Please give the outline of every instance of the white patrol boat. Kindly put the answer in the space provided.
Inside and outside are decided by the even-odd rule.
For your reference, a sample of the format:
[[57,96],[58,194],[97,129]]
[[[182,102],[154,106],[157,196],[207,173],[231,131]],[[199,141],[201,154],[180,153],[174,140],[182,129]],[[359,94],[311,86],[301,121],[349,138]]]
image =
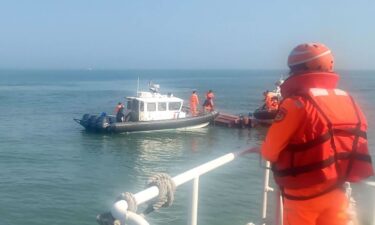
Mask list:
[[124,115],[123,119],[117,119],[120,117],[113,115],[107,115],[103,112],[102,115],[96,115],[84,114],[82,119],[73,119],[77,122],[90,131],[105,132],[115,133],[130,132],[150,131],[172,129],[187,129],[200,128],[208,125],[218,114],[218,112],[212,112],[202,113],[196,116],[189,115],[188,108],[183,106],[183,99],[175,97],[170,93],[166,95],[163,95],[158,92],[160,86],[155,84],[150,86],[150,91],[146,92],[145,91],[137,92],[137,97],[127,97],[127,111]]

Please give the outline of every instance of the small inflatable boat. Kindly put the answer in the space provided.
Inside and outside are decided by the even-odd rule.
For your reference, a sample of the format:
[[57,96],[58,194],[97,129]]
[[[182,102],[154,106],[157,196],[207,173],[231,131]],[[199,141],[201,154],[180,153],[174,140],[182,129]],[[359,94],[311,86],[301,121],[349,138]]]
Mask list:
[[136,97],[127,97],[127,111],[123,117],[118,115],[107,115],[103,113],[99,115],[84,114],[81,119],[73,119],[78,123],[89,131],[114,133],[133,132],[138,132],[162,130],[173,129],[189,129],[200,128],[208,125],[218,115],[217,111],[202,113],[196,116],[189,115],[189,111],[183,105],[183,100],[179,98],[175,97],[171,94],[165,95],[158,94],[158,89],[154,85],[150,92],[138,92]]
[[252,114],[252,119],[255,123],[268,125],[272,124],[273,121],[276,116],[278,111],[277,110],[273,110],[269,111],[265,109],[261,108],[257,108]]
[[280,86],[284,81],[281,77],[278,82],[275,83],[276,87],[276,89],[272,91],[268,91],[264,92],[265,99],[264,100],[265,103],[254,111],[253,113],[250,113],[254,122],[259,124],[268,125],[272,124],[274,119],[277,115],[279,102],[280,102],[282,98],[280,90]]

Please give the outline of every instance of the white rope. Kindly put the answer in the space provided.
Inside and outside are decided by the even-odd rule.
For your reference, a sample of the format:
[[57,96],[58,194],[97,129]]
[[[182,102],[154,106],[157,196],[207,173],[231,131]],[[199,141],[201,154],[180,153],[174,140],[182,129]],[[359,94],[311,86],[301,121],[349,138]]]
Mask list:
[[[122,194],[118,197],[117,198],[115,202],[122,200],[125,200],[127,203],[128,207],[128,211],[136,213],[137,209],[137,203],[135,198],[133,194],[129,192],[124,192],[126,193],[120,193]],[[101,225],[119,225],[122,223],[118,220],[116,220],[110,212],[105,212],[107,213],[99,214],[96,218],[97,222]],[[128,216],[126,215],[125,215],[126,217]]]
[[162,207],[167,207],[171,205],[172,205],[174,198],[174,193],[176,189],[176,186],[174,182],[171,177],[167,174],[163,173],[159,173],[149,178],[147,182],[147,187],[155,186],[159,188],[159,193],[158,197],[154,200],[150,202],[148,206],[143,213],[145,215],[150,213],[161,208]]
[[128,206],[128,211],[135,212],[137,211],[137,203],[135,198],[133,194],[129,192],[124,192],[126,193],[121,193],[121,195],[115,200],[117,201],[121,200],[125,200],[127,202]]

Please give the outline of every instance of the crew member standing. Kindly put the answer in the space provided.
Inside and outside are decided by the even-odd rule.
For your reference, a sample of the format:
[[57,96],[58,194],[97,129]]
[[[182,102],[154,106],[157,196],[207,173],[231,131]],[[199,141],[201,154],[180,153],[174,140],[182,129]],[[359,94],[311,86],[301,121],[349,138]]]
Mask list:
[[124,120],[124,108],[125,108],[123,104],[120,101],[115,108],[116,120],[118,122],[123,122]]
[[192,94],[190,98],[190,111],[192,116],[196,116],[197,114],[197,108],[199,104],[199,99],[197,94],[195,90],[192,93]]
[[120,101],[116,106],[114,110],[114,113],[117,114],[122,107],[124,107],[122,103]]
[[215,111],[214,110],[214,104],[213,100],[215,96],[214,95],[213,91],[211,90],[209,90],[206,94],[206,99],[203,105],[204,109],[204,111],[209,112]]
[[316,43],[308,43],[299,45],[293,49],[288,58],[288,65],[290,69],[290,76],[281,86],[281,93],[284,99],[279,107],[279,111],[273,124],[270,128],[261,149],[262,156],[271,162],[275,180],[279,186],[284,199],[284,224],[291,225],[346,225],[348,221],[347,210],[348,202],[342,187],[345,181],[356,182],[373,175],[373,169],[366,138],[367,122],[359,106],[347,92],[336,88],[340,76],[333,72],[333,57],[330,50],[322,44]]

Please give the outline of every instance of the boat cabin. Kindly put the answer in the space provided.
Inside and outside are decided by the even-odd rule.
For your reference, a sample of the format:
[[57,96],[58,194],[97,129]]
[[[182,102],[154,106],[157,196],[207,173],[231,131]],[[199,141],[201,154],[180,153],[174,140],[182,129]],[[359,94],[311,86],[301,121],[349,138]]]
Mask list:
[[165,120],[182,118],[186,118],[186,113],[182,111],[183,100],[179,98],[175,97],[171,94],[165,95],[155,92],[138,92],[136,97],[127,97],[127,109],[131,116],[130,121],[142,121]]

